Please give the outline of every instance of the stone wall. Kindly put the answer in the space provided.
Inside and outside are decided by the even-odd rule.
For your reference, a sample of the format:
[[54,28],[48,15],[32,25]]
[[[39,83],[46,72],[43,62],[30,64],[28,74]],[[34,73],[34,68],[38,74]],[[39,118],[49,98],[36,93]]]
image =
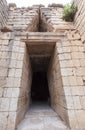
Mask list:
[[8,11],[9,15],[7,25],[7,27],[13,31],[16,31],[14,30],[19,31],[33,31],[34,32],[38,30],[39,16],[38,14],[39,10],[38,8],[30,8],[32,7],[24,8],[17,8],[15,4],[10,4],[9,7],[9,13]]
[[[41,8],[41,15],[43,23],[44,29],[45,30],[49,32],[53,31],[54,32],[59,32],[60,37],[63,31],[64,37],[59,40],[56,44],[54,52],[51,61],[48,74],[48,79],[51,99],[52,107],[67,124],[70,128],[75,129],[79,129],[85,128],[85,46],[84,41],[85,43],[84,30],[84,17],[81,16],[84,15],[85,2],[84,1],[76,0],[75,3],[79,3],[78,6],[79,9],[76,15],[75,19],[74,24],[79,31],[75,30],[74,25],[73,27],[72,23],[68,23],[62,20],[62,8]],[[29,31],[38,31],[39,15],[39,9],[33,8],[35,9],[29,8],[23,8],[19,9],[14,5],[10,5],[9,12],[9,16],[7,24],[7,28],[12,31],[14,32],[0,32],[0,129],[3,130],[15,130],[16,125],[20,122],[24,115],[26,111],[29,104],[29,99],[30,94],[31,78],[32,74],[31,69],[30,62],[27,49],[25,43],[21,42],[19,37],[15,37],[15,33],[18,34],[22,34],[19,32],[24,31],[22,32]],[[6,20],[6,18],[1,16],[2,23],[1,27],[5,26]]]
[[77,30],[78,28],[79,31],[81,36],[82,42],[84,42],[85,44],[85,0],[74,0],[75,5],[77,5],[78,9],[78,10],[75,17],[74,24]]
[[[8,128],[7,127],[8,121],[10,117],[9,115],[9,111],[10,107],[9,109],[10,101],[11,101],[10,94],[8,90],[9,89],[6,89],[10,86],[8,84],[8,87],[7,86],[8,80],[7,81],[8,73],[8,67],[10,63],[10,59],[12,51],[12,40],[9,40],[13,37],[11,37],[11,33],[5,33],[7,34],[0,33],[0,129],[4,130]],[[11,82],[10,83],[11,85]]]
[[8,9],[6,0],[0,0],[0,29],[5,26],[6,26],[8,17]]
[[53,54],[51,57],[50,66],[49,64],[48,75],[47,73],[48,77],[48,83],[49,89],[51,100],[51,105],[54,110],[55,111],[56,111],[63,121],[65,121],[68,126],[69,126],[68,116],[67,113],[65,95],[63,85],[61,71],[59,60],[58,55],[57,48],[57,44],[61,44],[60,43],[56,43]]
[[40,13],[42,21],[43,30],[49,32],[57,32],[55,31],[59,32],[71,29],[73,29],[73,24],[71,22],[67,22],[62,19],[62,14],[63,8],[59,7],[54,7],[56,8],[50,7],[46,8],[42,7],[40,10]]
[[20,92],[18,101],[18,105],[17,118],[16,125],[19,124],[19,123],[23,118],[25,114],[29,108],[30,100],[30,92],[31,88],[32,76],[32,72],[31,65],[29,57],[28,52],[26,45],[24,46],[25,48],[24,57],[23,62],[21,61],[17,61],[18,64],[17,64],[19,67],[22,66],[23,63],[22,74],[21,79]]
[[9,38],[6,32],[6,35],[2,35],[4,36],[4,40],[0,40],[1,44],[0,45],[2,45],[1,48],[2,52],[1,50],[0,68],[0,118],[1,116],[0,124],[0,129],[3,130],[15,130],[15,126],[21,121],[24,116],[25,113],[28,107],[30,99],[30,95],[31,77],[31,68],[29,59],[28,54],[25,43],[18,41],[12,39],[11,42],[7,42],[9,41]]
[[67,31],[67,36],[59,42],[56,43],[56,45],[49,69],[48,74],[48,82],[50,90],[51,99],[52,107],[66,123],[71,129],[80,129],[85,128],[85,101],[84,103],[85,97],[85,93],[84,89],[85,85],[85,64],[85,56],[84,54],[85,46],[80,39],[80,36],[78,32],[76,31],[69,31],[68,33]]

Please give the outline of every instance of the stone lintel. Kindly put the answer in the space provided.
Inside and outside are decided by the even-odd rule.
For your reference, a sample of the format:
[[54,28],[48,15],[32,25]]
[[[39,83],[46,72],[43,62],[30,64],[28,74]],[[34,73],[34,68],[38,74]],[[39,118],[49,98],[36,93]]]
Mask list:
[[36,42],[38,43],[39,41],[39,44],[45,42],[49,42],[47,43],[51,42],[49,43],[54,43],[60,40],[65,37],[65,33],[61,33],[49,32],[24,32],[20,33],[18,34],[19,33],[15,34],[16,37],[20,37],[21,41],[25,42],[26,43],[30,43],[33,42],[31,43]]

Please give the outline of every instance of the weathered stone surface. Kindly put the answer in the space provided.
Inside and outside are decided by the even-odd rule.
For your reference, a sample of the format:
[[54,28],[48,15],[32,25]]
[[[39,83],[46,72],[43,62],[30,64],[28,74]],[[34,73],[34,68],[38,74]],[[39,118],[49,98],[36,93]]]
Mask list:
[[[55,111],[69,127],[73,129],[73,130],[78,129],[80,130],[85,128],[85,43],[84,45],[85,39],[85,21],[84,17],[85,13],[85,1],[77,0],[73,1],[78,5],[78,11],[75,18],[74,24],[76,27],[71,23],[66,22],[62,20],[62,13],[63,9],[60,7],[55,8],[51,7],[46,8],[39,6],[34,6],[30,8],[17,8],[15,4],[10,4],[8,9],[7,5],[5,0],[1,0],[0,3],[0,44],[0,130],[14,130],[21,121],[23,119],[24,115],[28,108],[30,103],[30,96],[32,77],[32,67],[31,62],[32,60],[38,64],[41,58],[41,70],[47,70],[47,68],[45,69],[47,59],[51,57],[51,59],[48,70],[48,84],[50,93],[51,103],[52,107]],[[35,68],[39,70],[40,65]],[[43,66],[43,62],[45,63]],[[47,118],[46,121],[47,123]],[[46,129],[47,130],[47,126]]]

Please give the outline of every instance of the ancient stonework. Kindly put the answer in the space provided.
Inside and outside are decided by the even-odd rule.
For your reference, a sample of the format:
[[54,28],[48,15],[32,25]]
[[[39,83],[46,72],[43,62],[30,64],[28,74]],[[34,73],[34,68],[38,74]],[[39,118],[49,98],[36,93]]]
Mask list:
[[[85,29],[84,25],[85,21],[84,17],[85,11],[84,12],[85,4],[85,0],[74,0],[74,4],[78,5],[78,10],[76,14],[74,22],[66,22],[62,19],[62,15],[63,7],[58,5],[55,7],[51,6],[47,7],[39,6],[38,5],[26,8],[19,8],[14,4],[10,3],[8,7],[5,0],[0,0],[0,130],[17,130],[20,123],[24,118],[27,111],[30,107],[31,99],[31,95],[32,77],[35,72],[46,72],[47,75],[48,85],[50,96],[50,101],[52,109],[55,111],[67,127],[61,130],[66,130],[70,129],[75,130],[81,130],[85,129]],[[56,130],[55,128],[51,130]],[[25,129],[28,130],[32,130],[30,129]],[[34,130],[38,130],[36,129],[31,129]],[[26,130],[22,129],[20,130]]]

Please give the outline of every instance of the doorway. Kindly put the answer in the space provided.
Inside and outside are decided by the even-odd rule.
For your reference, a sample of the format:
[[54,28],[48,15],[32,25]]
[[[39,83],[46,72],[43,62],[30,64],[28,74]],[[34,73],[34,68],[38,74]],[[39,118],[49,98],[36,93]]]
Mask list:
[[35,72],[34,71],[32,80],[31,93],[31,99],[32,103],[35,102],[49,102],[50,97],[49,94],[48,84],[47,79],[46,72],[40,71],[39,72]]

